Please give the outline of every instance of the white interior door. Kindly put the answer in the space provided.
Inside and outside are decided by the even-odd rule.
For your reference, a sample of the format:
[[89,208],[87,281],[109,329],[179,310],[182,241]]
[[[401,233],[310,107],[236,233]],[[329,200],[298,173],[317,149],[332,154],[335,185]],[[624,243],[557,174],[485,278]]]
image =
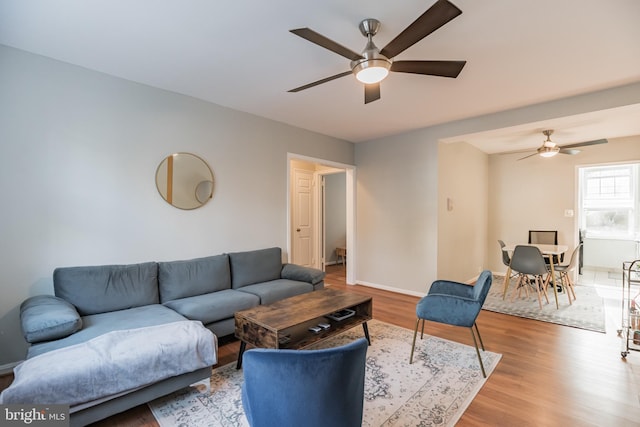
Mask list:
[[294,172],[293,210],[292,214],[293,258],[292,262],[299,265],[313,267],[315,262],[314,258],[313,207],[313,172],[301,169],[295,169]]

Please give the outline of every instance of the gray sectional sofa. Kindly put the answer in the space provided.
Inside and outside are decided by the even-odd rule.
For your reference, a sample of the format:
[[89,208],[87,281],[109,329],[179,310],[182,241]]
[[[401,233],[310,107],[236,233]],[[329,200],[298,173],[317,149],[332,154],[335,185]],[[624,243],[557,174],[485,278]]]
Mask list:
[[[146,332],[157,334],[162,342],[162,325],[174,327],[179,322],[189,321],[210,335],[209,340],[198,328],[199,340],[213,348],[199,348],[188,351],[197,353],[205,366],[190,365],[176,375],[161,379],[153,378],[150,383],[144,374],[157,370],[139,369],[126,377],[140,375],[138,387],[97,397],[93,396],[88,403],[70,399],[72,425],[85,425],[171,392],[210,376],[211,366],[217,363],[217,337],[234,333],[234,312],[324,288],[324,271],[282,262],[281,249],[276,247],[251,251],[238,252],[188,260],[120,265],[57,268],[53,275],[54,295],[42,295],[29,298],[21,306],[21,322],[25,339],[31,343],[24,366],[32,361],[42,363],[55,357],[74,358],[74,354],[61,356],[61,352],[88,351],[82,346],[117,333]],[[62,401],[26,401],[29,394],[28,372],[19,372],[20,364],[16,369],[14,383],[0,395],[0,403],[66,403]],[[184,349],[194,341],[186,336],[182,345],[177,337],[167,346]],[[122,344],[124,339],[138,340],[130,348],[143,346],[144,338],[117,336],[116,342]],[[174,359],[166,361],[175,365]]]

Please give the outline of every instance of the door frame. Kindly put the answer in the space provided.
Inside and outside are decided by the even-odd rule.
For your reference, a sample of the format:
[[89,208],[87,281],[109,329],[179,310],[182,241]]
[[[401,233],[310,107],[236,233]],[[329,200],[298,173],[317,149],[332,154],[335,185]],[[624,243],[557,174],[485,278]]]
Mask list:
[[[286,225],[287,259],[291,263],[292,248],[291,244],[292,240],[291,229],[292,225],[291,210],[292,206],[291,193],[291,160],[297,160],[344,170],[346,175],[346,237],[349,260],[346,267],[346,283],[352,285],[356,283],[355,277],[357,257],[357,251],[355,243],[356,223],[356,167],[352,165],[291,153],[287,153],[287,163],[286,204]],[[314,193],[314,203],[316,211],[321,202],[318,198],[322,197],[317,189]],[[315,227],[314,232],[317,246],[318,239],[321,238],[319,227]],[[316,257],[316,263],[319,263],[319,257]]]

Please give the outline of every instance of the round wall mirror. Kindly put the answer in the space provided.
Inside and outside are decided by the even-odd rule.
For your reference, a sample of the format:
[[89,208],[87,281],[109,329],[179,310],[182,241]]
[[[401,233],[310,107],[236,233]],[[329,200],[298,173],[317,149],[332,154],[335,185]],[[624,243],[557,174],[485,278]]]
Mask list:
[[176,208],[188,210],[200,207],[209,201],[213,197],[214,183],[213,174],[210,167],[202,158],[190,153],[175,153],[166,157],[159,165],[156,172],[156,186],[163,199]]

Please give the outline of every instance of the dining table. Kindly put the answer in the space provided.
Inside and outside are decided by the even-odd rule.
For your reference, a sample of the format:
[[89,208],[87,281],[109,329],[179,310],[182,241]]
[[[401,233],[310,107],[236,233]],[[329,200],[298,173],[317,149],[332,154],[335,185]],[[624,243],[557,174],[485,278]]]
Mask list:
[[[519,243],[517,244],[507,244],[501,249],[511,254],[512,254],[516,246],[520,245],[527,246],[533,246],[538,248],[544,257],[549,258],[549,262],[551,278],[551,282],[553,286],[554,293],[556,304],[556,308],[559,308],[558,297],[558,290],[556,284],[554,266],[553,260],[555,255],[558,260],[562,254],[568,251],[568,246],[564,245],[542,244]],[[509,279],[511,275],[511,266],[509,266],[505,277],[503,295],[503,301],[506,297],[509,284]]]

